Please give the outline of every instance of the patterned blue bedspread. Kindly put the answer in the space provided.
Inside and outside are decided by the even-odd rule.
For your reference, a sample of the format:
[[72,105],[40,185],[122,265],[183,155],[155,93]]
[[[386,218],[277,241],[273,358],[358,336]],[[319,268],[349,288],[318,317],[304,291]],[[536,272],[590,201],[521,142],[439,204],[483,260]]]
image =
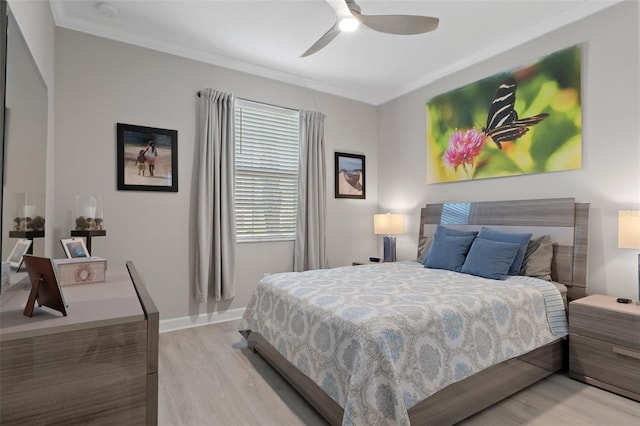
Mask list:
[[561,295],[552,283],[525,277],[511,277],[505,281],[496,281],[444,270],[427,269],[415,262],[388,263],[269,275],[261,280],[245,312],[239,329],[258,332],[287,359],[316,383],[345,409],[343,425],[409,424],[407,409],[446,386],[492,365],[523,354],[567,335],[567,324]]

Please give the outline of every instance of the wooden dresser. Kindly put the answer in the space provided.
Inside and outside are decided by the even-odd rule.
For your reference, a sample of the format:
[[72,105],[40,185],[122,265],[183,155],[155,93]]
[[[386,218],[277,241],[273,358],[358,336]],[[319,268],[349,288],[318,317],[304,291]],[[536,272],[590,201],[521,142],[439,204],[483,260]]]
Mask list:
[[622,395],[640,402],[640,305],[617,303],[615,297],[602,295],[593,295],[572,301],[569,305],[569,324],[570,334],[569,339],[570,355],[569,376]]
[[0,424],[90,424],[157,425],[158,377],[158,339],[159,313],[131,262],[123,263],[109,262],[105,282],[62,287],[68,313],[66,317],[47,308],[36,308],[32,319],[23,315],[30,287],[27,278],[11,287],[0,296]]

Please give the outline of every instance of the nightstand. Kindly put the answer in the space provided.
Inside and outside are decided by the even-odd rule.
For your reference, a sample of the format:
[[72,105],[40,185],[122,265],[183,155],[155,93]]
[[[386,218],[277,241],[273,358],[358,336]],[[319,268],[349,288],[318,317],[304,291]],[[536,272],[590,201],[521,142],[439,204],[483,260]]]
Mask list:
[[569,305],[569,376],[587,383],[619,394],[640,402],[640,306],[634,303],[626,304],[616,303],[616,296],[593,295],[572,301]]

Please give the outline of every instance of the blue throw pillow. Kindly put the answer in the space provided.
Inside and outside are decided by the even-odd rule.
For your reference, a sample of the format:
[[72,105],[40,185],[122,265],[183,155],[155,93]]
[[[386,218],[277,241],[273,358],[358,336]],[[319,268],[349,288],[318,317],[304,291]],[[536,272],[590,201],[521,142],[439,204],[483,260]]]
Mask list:
[[457,236],[455,237],[464,236],[477,236],[478,232],[476,231],[465,231],[452,228],[450,228],[440,225],[437,226],[436,234],[440,234],[448,236]]
[[[426,262],[430,251],[433,240],[433,237],[431,238],[426,237],[420,240],[418,250],[418,262],[419,262],[426,266]],[[438,224],[435,234],[439,234],[449,236],[476,236],[478,232],[476,231],[464,231],[446,227]],[[420,249],[424,243],[423,250]]]
[[532,236],[530,233],[520,234],[497,231],[483,226],[477,238],[510,243],[515,243],[520,245],[518,252],[508,272],[509,275],[518,275],[524,258],[528,243]]
[[463,273],[499,280],[504,280],[508,277],[508,272],[518,252],[520,245],[516,243],[501,242],[478,238],[473,243],[462,267],[461,272]]
[[456,237],[436,233],[428,256],[425,262],[425,267],[429,268],[442,269],[460,272],[466,256],[475,237],[473,236],[462,236]]

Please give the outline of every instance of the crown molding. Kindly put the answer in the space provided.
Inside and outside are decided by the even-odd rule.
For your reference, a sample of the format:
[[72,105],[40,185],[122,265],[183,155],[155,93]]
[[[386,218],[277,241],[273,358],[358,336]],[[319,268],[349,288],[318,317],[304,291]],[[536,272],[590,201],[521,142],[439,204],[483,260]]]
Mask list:
[[384,92],[377,90],[355,90],[326,83],[250,62],[237,59],[200,49],[120,31],[106,25],[94,24],[88,26],[86,22],[65,15],[63,5],[52,1],[51,5],[56,26],[73,30],[177,56],[294,85],[321,92],[346,98],[376,106],[387,102],[432,83],[446,76],[474,65],[558,29],[620,3],[625,0],[609,0],[605,1],[589,1],[577,3],[574,7],[537,25],[526,28],[499,43],[495,43],[455,63],[437,70],[400,86],[396,89]]

